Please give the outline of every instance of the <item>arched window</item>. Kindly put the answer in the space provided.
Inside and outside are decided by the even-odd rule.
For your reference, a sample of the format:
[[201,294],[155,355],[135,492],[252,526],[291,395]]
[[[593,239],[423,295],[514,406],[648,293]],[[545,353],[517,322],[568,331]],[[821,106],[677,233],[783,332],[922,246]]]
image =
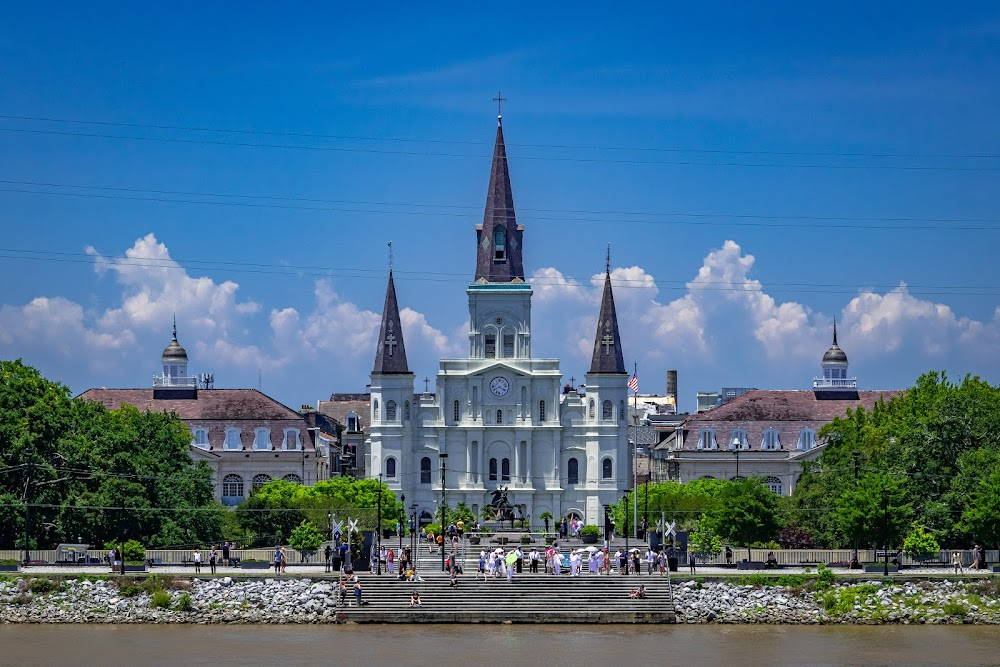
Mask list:
[[231,506],[239,503],[244,498],[244,481],[241,476],[234,474],[224,476],[222,490],[222,500],[223,504]]
[[410,403],[408,400],[404,402],[404,421],[409,421],[410,419]]
[[460,421],[460,403],[457,399],[453,403],[453,421],[456,423]]
[[497,481],[498,477],[498,463],[496,458],[489,458],[489,481]]
[[380,419],[379,404],[378,398],[373,401],[373,421],[377,421]]
[[579,483],[579,462],[574,456],[568,460],[567,473],[567,480],[568,484],[575,484]]
[[396,420],[397,414],[397,406],[395,401],[390,400],[386,402],[386,420],[391,422]]
[[501,462],[501,481],[510,482],[510,458],[503,458]]
[[546,419],[546,404],[544,400],[540,400],[539,403],[539,418],[538,416],[540,422],[544,422]]
[[497,409],[496,412],[496,424],[503,424],[503,413],[502,409]]
[[506,236],[506,232],[503,226],[496,226],[494,232],[495,258],[497,260],[505,260]]
[[486,333],[484,336],[484,354],[485,358],[496,358],[496,333]]
[[252,479],[252,491],[256,491],[257,489],[273,480],[269,475],[265,474],[257,474]]
[[602,420],[607,421],[613,421],[613,406],[612,401],[608,400],[604,400],[602,404]]
[[609,480],[613,478],[613,463],[611,458],[605,458],[602,463],[602,479]]
[[385,463],[386,467],[385,474],[386,477],[391,479],[396,477],[396,458],[390,457],[385,459]]
[[286,474],[281,478],[285,481],[297,484],[302,484],[302,479],[299,475],[295,474]]
[[420,463],[420,482],[423,484],[431,484],[431,462],[429,457],[422,457]]
[[626,415],[625,402],[621,400],[619,408],[619,421],[623,421],[626,419]]
[[777,450],[781,449],[779,434],[778,429],[769,428],[764,431],[761,447],[762,450]]
[[783,490],[782,487],[782,483],[780,479],[772,476],[764,478],[764,482],[771,491],[778,495],[782,495]]
[[589,418],[593,419],[594,417],[595,419],[595,402],[592,398],[589,402]]

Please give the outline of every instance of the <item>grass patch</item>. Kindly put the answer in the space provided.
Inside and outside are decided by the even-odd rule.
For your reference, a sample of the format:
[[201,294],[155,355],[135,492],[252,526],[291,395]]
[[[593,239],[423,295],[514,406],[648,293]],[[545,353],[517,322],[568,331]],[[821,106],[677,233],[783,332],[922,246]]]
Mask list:
[[35,594],[43,594],[48,593],[54,590],[55,586],[51,580],[43,578],[36,578],[31,580],[30,587],[30,591]]
[[948,616],[952,616],[965,617],[969,612],[968,608],[964,602],[957,600],[948,600],[941,607],[943,613]]
[[154,592],[151,599],[150,607],[154,609],[161,608],[169,609],[172,600],[170,594],[161,589]]
[[179,596],[175,606],[175,611],[190,612],[193,610],[193,603],[190,594],[185,591]]

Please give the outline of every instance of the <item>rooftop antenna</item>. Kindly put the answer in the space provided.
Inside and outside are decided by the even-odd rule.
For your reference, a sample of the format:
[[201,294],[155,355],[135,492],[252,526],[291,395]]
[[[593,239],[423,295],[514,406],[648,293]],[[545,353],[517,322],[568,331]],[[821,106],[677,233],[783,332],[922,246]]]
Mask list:
[[498,106],[498,126],[502,124],[502,103],[509,99],[502,96],[502,91],[498,90],[498,94],[497,97],[493,98],[493,101],[497,102]]
[[606,273],[610,275],[610,243],[609,241],[607,246],[606,263]]

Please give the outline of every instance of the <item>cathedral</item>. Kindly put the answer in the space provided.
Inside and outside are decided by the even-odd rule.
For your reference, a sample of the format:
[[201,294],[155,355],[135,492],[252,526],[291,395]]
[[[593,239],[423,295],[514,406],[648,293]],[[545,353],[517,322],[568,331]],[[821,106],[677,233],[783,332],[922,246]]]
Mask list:
[[603,521],[603,505],[618,501],[631,480],[626,407],[629,378],[625,368],[608,264],[596,327],[592,361],[583,386],[564,388],[558,360],[531,356],[531,285],[526,281],[522,258],[526,230],[516,220],[501,119],[499,115],[483,223],[475,228],[475,274],[467,289],[469,315],[468,352],[464,358],[440,360],[435,393],[414,394],[414,375],[409,370],[395,286],[390,268],[371,382],[367,476],[382,478],[424,522],[435,515],[442,502],[451,507],[462,501],[479,517],[499,487],[504,489],[516,515],[539,527],[539,516],[549,511],[556,519],[575,516],[595,526]]

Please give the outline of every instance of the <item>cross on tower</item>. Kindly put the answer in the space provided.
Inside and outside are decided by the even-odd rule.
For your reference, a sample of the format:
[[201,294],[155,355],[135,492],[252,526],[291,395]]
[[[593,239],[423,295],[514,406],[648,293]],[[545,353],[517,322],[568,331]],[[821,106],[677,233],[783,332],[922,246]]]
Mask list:
[[389,356],[392,357],[394,347],[398,344],[394,335],[394,324],[392,320],[389,320],[387,324],[387,330],[388,328],[387,336],[383,344],[389,348]]
[[425,385],[425,392],[423,393],[429,393],[429,378],[425,377],[424,381]]
[[600,343],[604,346],[606,355],[610,355],[610,350],[615,344],[614,340],[611,334],[610,325],[607,323],[605,323],[605,334]]
[[497,102],[498,106],[498,120],[502,119],[502,103],[508,99],[502,96],[502,91],[498,91],[498,96],[492,99]]

